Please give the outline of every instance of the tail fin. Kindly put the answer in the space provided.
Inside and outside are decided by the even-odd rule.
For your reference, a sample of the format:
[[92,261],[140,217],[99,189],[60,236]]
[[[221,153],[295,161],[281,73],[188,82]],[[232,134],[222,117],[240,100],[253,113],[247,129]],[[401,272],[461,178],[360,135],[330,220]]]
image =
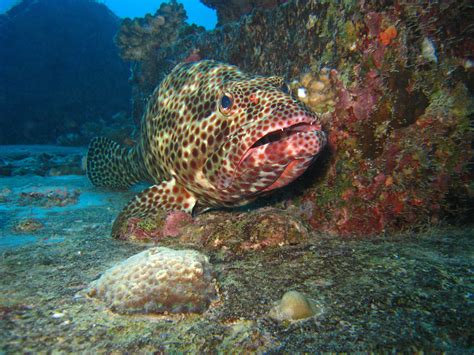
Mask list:
[[87,175],[90,180],[95,186],[115,188],[126,188],[140,181],[143,173],[139,155],[136,147],[129,149],[122,147],[117,143],[105,137],[95,137],[90,141],[87,157]]

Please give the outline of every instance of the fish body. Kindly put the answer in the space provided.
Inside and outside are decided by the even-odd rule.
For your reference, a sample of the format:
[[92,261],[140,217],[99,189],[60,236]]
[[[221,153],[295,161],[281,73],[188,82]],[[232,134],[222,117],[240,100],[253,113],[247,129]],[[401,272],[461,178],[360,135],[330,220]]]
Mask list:
[[196,208],[243,205],[266,193],[290,183],[303,173],[326,144],[326,135],[322,130],[318,116],[289,94],[283,78],[254,76],[241,72],[237,67],[209,60],[180,64],[167,76],[153,93],[142,121],[140,142],[134,147],[127,149],[104,137],[94,138],[90,144],[87,159],[87,174],[93,185],[114,188],[125,188],[140,181],[148,181],[153,185],[139,193],[124,209],[114,223],[113,234],[118,233],[120,225],[130,217],[153,216],[159,209],[191,211]]

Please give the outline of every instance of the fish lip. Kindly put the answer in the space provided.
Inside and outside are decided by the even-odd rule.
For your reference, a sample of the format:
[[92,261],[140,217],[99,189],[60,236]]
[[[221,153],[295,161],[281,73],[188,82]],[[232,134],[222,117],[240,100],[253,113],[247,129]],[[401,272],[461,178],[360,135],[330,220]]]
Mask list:
[[[304,115],[300,116],[297,116],[291,119],[286,120],[288,124],[275,127],[269,129],[263,132],[256,137],[249,146],[245,148],[245,152],[240,159],[237,166],[240,166],[245,159],[250,155],[252,148],[256,147],[256,144],[260,141],[265,137],[274,134],[283,133],[286,131],[292,131],[292,127],[296,133],[297,132],[322,131],[322,127],[320,122],[318,118]],[[259,124],[267,118],[258,121],[254,124]]]

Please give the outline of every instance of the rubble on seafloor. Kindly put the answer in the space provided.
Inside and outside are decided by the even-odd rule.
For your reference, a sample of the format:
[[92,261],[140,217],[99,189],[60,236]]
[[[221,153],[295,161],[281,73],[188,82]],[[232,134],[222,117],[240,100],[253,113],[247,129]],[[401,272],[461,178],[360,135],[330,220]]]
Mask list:
[[15,225],[14,224],[13,230],[18,233],[28,233],[36,231],[41,229],[45,226],[44,225],[40,220],[33,218],[29,218],[18,221]]
[[[134,63],[134,115],[141,115],[146,97],[175,64],[190,59],[213,59],[235,64],[243,70],[260,74],[284,76],[291,84],[295,95],[317,112],[323,113],[324,127],[329,137],[328,149],[319,158],[318,166],[279,194],[291,198],[301,211],[301,215],[315,230],[341,236],[368,236],[421,228],[446,221],[466,221],[472,210],[474,191],[470,166],[473,156],[470,122],[474,109],[472,96],[474,71],[472,66],[473,30],[465,19],[473,11],[466,0],[442,5],[426,1],[391,4],[294,0],[270,9],[257,6],[238,22],[229,23],[211,32],[178,36],[174,43],[160,48],[151,56]],[[154,70],[148,70],[152,62]]]
[[82,167],[82,160],[85,153],[85,149],[76,147],[36,146],[30,146],[17,145],[13,146],[2,146],[0,154],[0,176],[14,176],[27,175],[50,176],[57,176],[74,174],[81,175],[85,173]]

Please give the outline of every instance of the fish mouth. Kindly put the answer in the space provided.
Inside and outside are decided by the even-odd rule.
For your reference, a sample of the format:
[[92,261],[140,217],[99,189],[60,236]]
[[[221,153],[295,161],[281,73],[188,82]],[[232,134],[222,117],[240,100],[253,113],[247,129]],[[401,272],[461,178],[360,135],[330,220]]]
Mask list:
[[320,126],[313,125],[313,123],[302,122],[274,131],[270,132],[261,137],[248,149],[257,148],[263,145],[273,143],[284,139],[300,132],[304,132],[311,131],[320,130]]
[[239,161],[238,166],[239,166],[255,152],[262,149],[269,148],[285,141],[289,141],[293,138],[300,137],[304,135],[310,135],[316,132],[322,133],[321,124],[316,121],[309,121],[307,122],[299,122],[280,128],[265,133],[254,141],[254,142],[246,151]]

